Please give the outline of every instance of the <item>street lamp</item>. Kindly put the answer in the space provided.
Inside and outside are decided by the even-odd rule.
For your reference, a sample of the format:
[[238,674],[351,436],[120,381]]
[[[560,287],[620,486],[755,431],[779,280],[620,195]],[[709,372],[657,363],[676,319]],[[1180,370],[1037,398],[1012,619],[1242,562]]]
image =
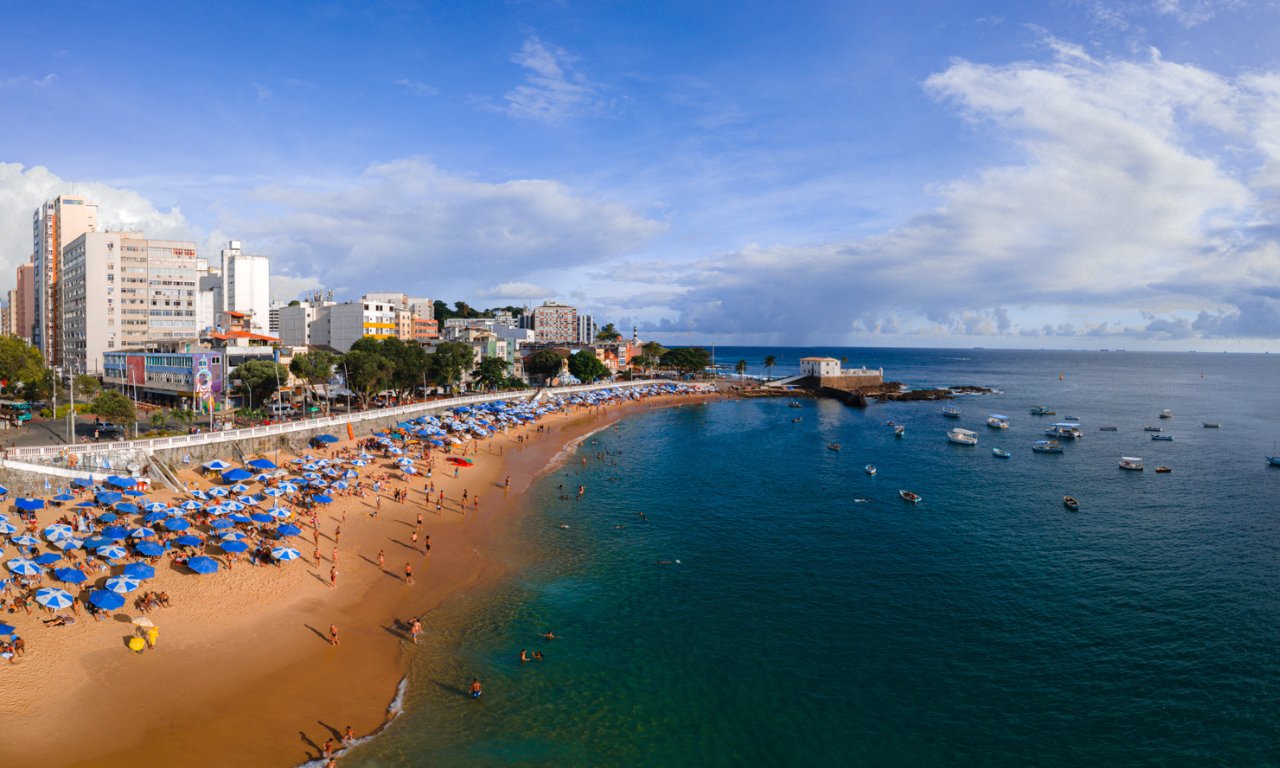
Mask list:
[[345,359],[342,363],[344,374],[344,386],[347,391],[347,413],[350,414],[351,410],[351,385]]

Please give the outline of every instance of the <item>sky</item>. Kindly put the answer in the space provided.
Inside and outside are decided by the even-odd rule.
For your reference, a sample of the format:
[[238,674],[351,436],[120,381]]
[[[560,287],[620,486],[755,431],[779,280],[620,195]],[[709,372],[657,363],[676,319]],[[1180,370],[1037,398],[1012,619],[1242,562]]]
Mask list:
[[152,237],[190,239],[210,258],[230,238],[272,258],[273,297],[287,300],[321,287],[347,300],[368,291],[392,291],[484,306],[560,301],[665,343],[1258,350],[1280,350],[1280,3],[1237,0],[1045,0],[1041,2],[763,2],[514,0],[496,2],[244,3],[0,2],[0,290],[31,255],[31,212],[59,193],[82,193],[99,204],[99,225],[140,229]]

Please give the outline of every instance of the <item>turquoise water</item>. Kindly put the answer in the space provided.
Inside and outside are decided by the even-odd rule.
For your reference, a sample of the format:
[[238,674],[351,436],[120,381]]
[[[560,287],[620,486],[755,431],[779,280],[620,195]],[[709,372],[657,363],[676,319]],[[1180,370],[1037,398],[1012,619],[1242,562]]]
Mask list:
[[[413,659],[406,713],[387,733],[343,761],[356,766],[489,765],[1262,765],[1280,763],[1280,472],[1264,462],[1280,432],[1280,360],[1267,356],[850,349],[845,354],[913,385],[986,384],[1000,394],[959,399],[960,425],[979,432],[978,448],[950,445],[939,403],[873,405],[861,411],[825,400],[789,409],[785,399],[730,401],[644,413],[594,436],[534,488],[535,509],[518,524],[536,559],[511,584],[442,609],[469,619],[455,635],[435,634]],[[1052,419],[1027,415],[1039,403],[1082,421],[1085,437],[1056,456],[1032,455],[1029,446]],[[1120,455],[1142,456],[1149,470],[1131,474],[1116,467]],[[1159,423],[1176,441],[1153,444],[1142,425]],[[560,484],[588,486],[582,501],[560,501]],[[460,694],[474,674],[486,683],[478,703]],[[1009,431],[984,427],[992,411],[1012,416]],[[546,661],[520,664],[520,648],[545,651]],[[925,497],[916,507],[899,500],[899,487]],[[887,420],[907,425],[906,438],[894,439]],[[1081,501],[1077,514],[1062,508],[1064,493]],[[993,459],[992,446],[1010,449],[1012,459]],[[549,643],[536,636],[549,628],[562,638]]]

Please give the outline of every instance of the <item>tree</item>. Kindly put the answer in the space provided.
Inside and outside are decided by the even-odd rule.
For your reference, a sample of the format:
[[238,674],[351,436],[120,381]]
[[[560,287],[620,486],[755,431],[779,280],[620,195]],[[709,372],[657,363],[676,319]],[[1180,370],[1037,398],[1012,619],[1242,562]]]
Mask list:
[[608,369],[590,350],[582,350],[569,357],[568,363],[569,370],[572,375],[584,383],[593,381],[611,375]]
[[169,420],[165,411],[157,410],[150,414],[149,419],[150,424],[153,430],[160,430],[164,428]]
[[559,373],[563,365],[564,359],[559,353],[551,349],[543,349],[536,352],[525,360],[524,367],[527,374],[541,376],[550,378]]
[[354,348],[341,358],[347,374],[347,385],[358,397],[363,407],[368,407],[369,402],[377,393],[386,388],[391,376],[393,367],[391,362],[377,353]]
[[409,392],[424,381],[424,376],[428,368],[428,356],[424,349],[416,343],[407,343],[395,337],[380,338],[364,337],[352,344],[351,351],[363,351],[379,355],[391,364],[389,376],[384,388],[392,389],[397,399],[406,398]]
[[764,358],[764,366],[768,372],[769,377],[772,378],[772,370],[776,364],[776,359],[774,355],[769,355]]
[[510,365],[506,360],[498,357],[490,357],[483,360],[471,374],[482,386],[488,389],[497,389],[505,384],[507,379],[507,370]]
[[92,411],[102,419],[119,423],[136,420],[136,414],[134,403],[122,393],[113,389],[103,390],[92,402]]
[[321,350],[317,350],[295,356],[289,364],[289,370],[295,376],[307,382],[308,386],[308,401],[313,386],[322,385],[324,389],[327,414],[329,398],[328,383],[332,376],[333,369],[337,361],[337,356],[329,352]]
[[92,399],[103,389],[97,377],[85,374],[81,374],[74,377],[74,389],[77,399],[86,401]]
[[249,408],[259,407],[269,399],[277,390],[279,385],[287,380],[289,373],[288,369],[272,360],[249,360],[236,367],[233,377],[239,381],[238,391],[248,397]]
[[437,346],[435,352],[428,356],[427,368],[432,379],[437,383],[451,388],[455,382],[460,380],[464,372],[471,369],[474,363],[474,353],[471,346],[462,342],[443,342]]
[[30,400],[43,399],[39,396],[46,388],[51,392],[52,388],[51,373],[45,367],[42,355],[36,348],[15,336],[2,336],[0,340],[0,378],[3,382],[4,389],[10,392],[22,391],[25,397]]
[[620,334],[613,323],[607,323],[604,327],[600,328],[595,337],[597,341],[614,342]]
[[744,360],[739,360],[735,365],[735,370],[741,379],[744,376],[747,369],[747,362]]
[[641,354],[633,359],[633,365],[638,365],[648,370],[650,370],[659,364],[660,358],[668,351],[663,345],[655,341],[650,341],[644,343],[641,347]]
[[682,347],[669,350],[663,354],[660,360],[661,364],[675,369],[684,374],[692,374],[702,372],[710,365],[711,359],[710,354],[706,349],[699,347]]

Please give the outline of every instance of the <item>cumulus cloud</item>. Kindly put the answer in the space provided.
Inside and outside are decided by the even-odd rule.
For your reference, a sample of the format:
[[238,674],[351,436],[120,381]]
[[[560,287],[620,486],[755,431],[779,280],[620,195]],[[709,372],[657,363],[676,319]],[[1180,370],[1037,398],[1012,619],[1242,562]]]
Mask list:
[[484,298],[494,298],[516,300],[536,300],[554,296],[555,292],[541,286],[527,282],[512,281],[499,284],[490,288],[478,291],[477,296]]
[[288,302],[299,298],[304,294],[309,294],[324,287],[322,281],[314,276],[301,277],[278,273],[273,271],[270,277],[270,301],[275,302]]
[[[884,234],[845,244],[751,246],[682,267],[668,283],[686,287],[671,305],[680,315],[670,328],[760,335],[782,331],[792,338],[839,338],[884,324],[891,313],[911,316],[906,328],[980,335],[1022,332],[1007,315],[1007,307],[1079,308],[1103,316],[1146,309],[1181,316],[1154,318],[1139,332],[1166,338],[1248,331],[1249,335],[1280,337],[1277,299],[1253,288],[1280,283],[1280,258],[1274,221],[1280,166],[1280,80],[1268,74],[1232,78],[1165,60],[1153,50],[1144,60],[1096,60],[1071,43],[1048,40],[1054,59],[997,66],[959,61],[925,81],[926,92],[979,130],[1009,143],[1016,159],[934,187],[939,206]],[[1074,324],[1039,327],[1040,334],[1078,333]],[[1186,319],[1207,311],[1196,327]]]
[[525,40],[520,50],[513,54],[511,61],[526,69],[525,82],[504,94],[505,112],[516,117],[547,122],[556,122],[578,115],[597,113],[603,110],[605,103],[601,95],[601,86],[593,82],[577,70],[577,59],[562,48],[544,42],[534,35]]

